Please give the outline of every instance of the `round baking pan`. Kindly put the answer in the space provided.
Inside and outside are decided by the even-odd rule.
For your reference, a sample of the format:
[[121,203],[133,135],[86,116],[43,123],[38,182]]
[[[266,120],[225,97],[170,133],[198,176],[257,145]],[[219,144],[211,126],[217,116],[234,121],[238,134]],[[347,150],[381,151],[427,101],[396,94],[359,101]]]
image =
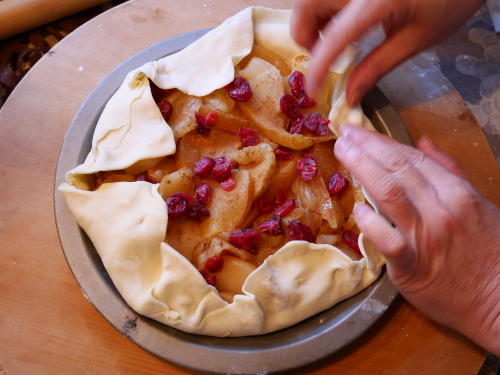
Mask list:
[[[92,243],[84,232],[77,224],[57,187],[65,181],[65,173],[83,162],[90,150],[93,132],[98,119],[105,105],[124,80],[128,72],[146,63],[174,53],[186,47],[210,30],[206,29],[183,34],[160,42],[138,53],[119,66],[101,81],[85,101],[75,116],[64,139],[57,164],[55,180],[55,217],[61,245],[68,264],[75,278],[86,297],[108,322],[124,335],[142,348],[163,359],[179,365],[197,370],[216,373],[245,374],[266,373],[284,371],[311,363],[332,354],[358,338],[380,318],[398,294],[384,271],[376,282],[358,294],[330,308],[291,327],[265,335],[233,338],[217,338],[186,333],[139,315],[128,306],[116,289]],[[381,91],[375,88],[365,96],[362,105],[366,114],[380,133],[388,134],[402,143],[413,145],[402,121]]]

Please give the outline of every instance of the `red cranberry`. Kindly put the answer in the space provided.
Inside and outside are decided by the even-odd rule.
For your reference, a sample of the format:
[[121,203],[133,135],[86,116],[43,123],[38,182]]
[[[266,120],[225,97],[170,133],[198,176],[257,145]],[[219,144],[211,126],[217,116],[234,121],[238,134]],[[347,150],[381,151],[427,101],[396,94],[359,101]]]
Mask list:
[[291,240],[314,242],[314,238],[311,229],[308,225],[303,223],[299,221],[293,220],[288,227],[287,233]]
[[236,77],[232,83],[228,84],[225,88],[231,98],[236,101],[241,102],[246,102],[252,98],[252,93],[251,88],[247,80],[243,77]]
[[221,182],[222,182],[228,179],[231,175],[234,164],[232,160],[226,158],[226,157],[222,156],[215,159],[215,164],[212,171],[212,176],[216,181]]
[[172,91],[168,89],[166,90],[160,88],[150,79],[148,79],[149,81],[152,96],[155,103],[157,103],[164,98],[169,95],[170,91]]
[[291,160],[292,157],[291,156],[288,152],[280,148],[279,148],[274,151],[274,152],[276,160],[285,161]]
[[220,183],[221,189],[227,192],[228,192],[234,189],[236,183],[233,177],[230,177],[224,181]]
[[296,204],[295,199],[291,198],[289,198],[280,206],[275,210],[275,215],[282,217],[288,215],[294,208],[295,210]]
[[198,269],[198,270],[204,279],[207,279],[209,276],[208,272],[204,269]]
[[289,131],[290,134],[301,134],[303,133],[305,129],[304,130],[305,121],[305,117],[300,117],[296,119],[290,128]]
[[180,192],[170,195],[172,196],[170,197],[179,197],[185,199],[191,207],[196,204],[196,199],[192,196],[186,193]]
[[330,120],[326,119],[322,119],[319,124],[313,135],[318,136],[323,136],[328,134],[329,130],[328,124],[330,123]]
[[207,205],[209,203],[210,199],[211,192],[210,187],[204,180],[197,188],[195,194],[196,199],[203,205]]
[[317,104],[317,102],[312,98],[306,95],[298,99],[297,103],[299,107],[299,108],[304,109],[315,107]]
[[236,133],[237,136],[244,146],[252,146],[257,145],[259,141],[259,137],[257,133],[252,129],[244,128],[239,128]]
[[224,264],[224,260],[221,256],[217,255],[215,255],[211,257],[205,262],[204,269],[210,273],[216,273],[222,270]]
[[200,221],[202,218],[210,216],[210,212],[196,199],[194,205],[187,211],[186,215],[188,219],[196,221]]
[[265,233],[275,236],[282,233],[281,223],[281,219],[280,216],[276,216],[272,219],[262,223],[257,226],[259,230]]
[[278,204],[282,204],[286,201],[287,197],[287,192],[283,189],[279,191],[277,197],[275,199],[275,203]]
[[301,112],[296,99],[292,96],[288,94],[284,94],[280,99],[280,105],[281,111],[291,118],[296,118],[300,116]]
[[328,185],[328,191],[331,196],[338,196],[347,188],[349,181],[339,172],[335,172],[331,177],[329,180]]
[[172,106],[169,101],[165,100],[162,100],[157,103],[157,104],[163,117],[167,123],[172,113]]
[[313,179],[315,175],[317,170],[317,166],[315,158],[312,154],[305,154],[303,158],[299,159],[297,162],[297,170],[299,174],[303,181],[309,181]]
[[204,157],[197,162],[196,163],[194,167],[194,174],[202,178],[206,178],[210,176],[214,167],[216,163],[215,160],[209,157]]
[[349,230],[345,230],[343,234],[342,235],[342,239],[344,243],[356,252],[361,255],[362,255],[358,243],[359,235]]
[[306,95],[305,86],[306,81],[305,77],[303,73],[299,71],[294,71],[290,76],[288,80],[292,93],[297,99]]
[[304,125],[307,131],[311,132],[309,133],[314,133],[319,125],[322,118],[320,113],[316,112],[312,112],[314,113],[309,114],[305,120]]
[[169,197],[166,201],[167,206],[168,210],[168,218],[172,220],[177,220],[184,216],[191,207],[189,203],[186,199],[179,197]]
[[204,117],[199,113],[198,112],[194,112],[195,118],[195,127],[198,132],[202,135],[207,135],[210,133],[211,127],[212,124],[206,122]]
[[263,236],[258,232],[252,229],[238,229],[230,235],[229,238],[230,243],[239,248],[241,248],[255,255],[257,245],[259,244]]
[[158,183],[156,181],[149,178],[147,171],[145,171],[135,176],[135,180],[138,181],[143,181],[148,182],[154,184]]
[[269,213],[273,212],[276,206],[274,199],[268,198],[264,198],[257,200],[256,204],[259,211],[263,213]]
[[216,121],[218,117],[217,112],[213,111],[206,115],[204,119],[206,124],[212,124]]
[[213,275],[207,278],[206,279],[207,284],[215,287],[216,283],[217,283],[217,279],[215,275]]

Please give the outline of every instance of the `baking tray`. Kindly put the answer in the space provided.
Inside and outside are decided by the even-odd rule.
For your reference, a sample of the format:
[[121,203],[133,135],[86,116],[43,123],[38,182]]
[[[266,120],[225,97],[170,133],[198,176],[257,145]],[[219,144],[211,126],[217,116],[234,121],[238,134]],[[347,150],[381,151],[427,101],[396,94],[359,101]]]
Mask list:
[[[146,63],[177,52],[198,39],[211,29],[205,29],[184,34],[164,40],[140,52],[124,62],[103,79],[84,102],[75,116],[64,139],[58,160],[55,179],[55,216],[60,242],[68,264],[84,295],[109,323],[125,336],[142,348],[163,359],[181,366],[205,372],[232,374],[260,374],[285,371],[311,363],[330,355],[357,339],[379,319],[391,304],[397,294],[384,269],[378,280],[363,291],[331,308],[288,328],[264,335],[234,338],[221,338],[189,334],[167,326],[138,314],[129,307],[118,292],[103,265],[101,260],[89,238],[76,222],[63,197],[56,189],[64,180],[65,173],[83,162],[89,152],[96,123],[105,105],[124,80],[127,73]],[[389,135],[403,143],[412,145],[411,139],[403,123],[387,99],[378,88],[374,88],[365,97],[362,103],[363,109],[379,132]]]

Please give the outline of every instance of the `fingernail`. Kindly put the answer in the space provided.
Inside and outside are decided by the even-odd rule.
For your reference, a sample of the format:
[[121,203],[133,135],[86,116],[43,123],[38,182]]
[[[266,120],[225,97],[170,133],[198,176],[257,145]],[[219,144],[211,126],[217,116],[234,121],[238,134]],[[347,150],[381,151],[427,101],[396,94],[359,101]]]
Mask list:
[[432,150],[436,150],[436,148],[434,144],[427,135],[424,134],[418,141],[417,144],[418,145],[424,144],[426,146],[432,149]]
[[345,123],[343,124],[342,124],[340,128],[340,132],[341,136],[347,138],[351,138],[352,135],[355,127],[349,124]]
[[361,217],[368,212],[366,211],[370,209],[369,208],[366,204],[355,204],[354,209],[353,207],[354,214],[355,216],[360,217]]

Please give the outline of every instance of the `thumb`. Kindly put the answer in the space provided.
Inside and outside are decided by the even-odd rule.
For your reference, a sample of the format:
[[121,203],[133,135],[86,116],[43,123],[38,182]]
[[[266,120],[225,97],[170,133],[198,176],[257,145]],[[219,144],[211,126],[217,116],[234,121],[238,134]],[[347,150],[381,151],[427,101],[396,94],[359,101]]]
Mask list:
[[414,262],[414,256],[412,251],[407,248],[405,239],[398,229],[394,227],[381,215],[375,212],[372,208],[367,205],[357,205],[354,209],[355,219],[359,228],[364,234],[386,258],[388,265],[391,270],[390,274],[394,275],[401,274],[405,274],[412,266]]

